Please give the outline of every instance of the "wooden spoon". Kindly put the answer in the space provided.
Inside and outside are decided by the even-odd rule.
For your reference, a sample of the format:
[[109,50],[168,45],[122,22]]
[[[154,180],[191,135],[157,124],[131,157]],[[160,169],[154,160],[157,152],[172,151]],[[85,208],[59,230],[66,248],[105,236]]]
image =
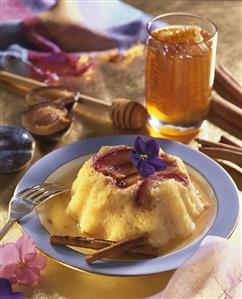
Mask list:
[[[110,118],[112,119],[114,126],[126,129],[139,129],[145,126],[147,118],[147,112],[143,105],[134,101],[124,98],[118,98],[114,99],[111,103],[106,102],[99,99],[84,95],[80,93],[79,95],[79,99],[89,103],[95,104],[107,107],[109,110]],[[78,112],[78,108],[76,111],[74,108],[74,111]]]

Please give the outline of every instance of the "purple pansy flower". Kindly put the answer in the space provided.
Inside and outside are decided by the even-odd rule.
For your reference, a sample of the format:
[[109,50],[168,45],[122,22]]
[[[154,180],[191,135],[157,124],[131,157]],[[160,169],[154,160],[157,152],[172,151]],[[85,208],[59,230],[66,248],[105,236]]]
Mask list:
[[24,294],[21,292],[12,292],[12,288],[10,283],[8,279],[2,278],[0,278],[0,299],[22,299],[24,298]]
[[147,177],[153,174],[157,171],[159,171],[164,170],[167,166],[164,160],[159,157],[159,152],[160,148],[158,143],[155,139],[151,139],[147,141],[143,141],[145,140],[140,136],[138,136],[135,141],[134,147],[131,152],[130,155],[131,161],[138,171],[143,177]]

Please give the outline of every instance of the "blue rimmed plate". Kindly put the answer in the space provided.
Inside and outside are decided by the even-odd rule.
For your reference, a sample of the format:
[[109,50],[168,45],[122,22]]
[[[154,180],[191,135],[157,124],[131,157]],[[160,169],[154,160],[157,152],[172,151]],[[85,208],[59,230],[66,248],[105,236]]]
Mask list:
[[[231,234],[235,227],[239,216],[239,197],[237,189],[233,181],[230,177],[219,165],[209,158],[201,153],[192,149],[185,145],[170,140],[162,139],[157,139],[162,149],[169,154],[176,155],[180,157],[191,168],[202,177],[205,184],[215,196],[217,203],[217,212],[211,225],[203,235],[189,246],[164,256],[158,257],[153,259],[125,261],[101,260],[89,265],[84,261],[85,255],[78,252],[66,246],[54,245],[50,244],[49,239],[49,234],[45,228],[41,225],[38,215],[35,211],[28,215],[22,218],[19,222],[25,232],[29,234],[34,240],[40,249],[49,256],[66,265],[77,269],[99,274],[118,276],[128,276],[152,274],[170,270],[179,267],[186,259],[192,255],[202,240],[207,235],[215,235],[227,238]],[[56,177],[58,178],[58,170],[62,171],[76,165],[75,160],[79,161],[83,161],[91,154],[96,152],[104,145],[121,145],[119,144],[133,145],[136,135],[120,135],[116,136],[100,137],[84,140],[65,146],[54,151],[45,156],[32,166],[25,174],[15,190],[16,193],[29,186],[42,183],[50,177],[57,173]]]

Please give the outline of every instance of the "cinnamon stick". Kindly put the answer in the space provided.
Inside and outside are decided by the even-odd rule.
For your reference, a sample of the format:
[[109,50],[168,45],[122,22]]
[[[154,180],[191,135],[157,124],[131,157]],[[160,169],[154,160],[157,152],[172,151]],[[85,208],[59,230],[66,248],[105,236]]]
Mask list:
[[220,64],[216,66],[215,71],[215,76],[214,89],[219,93],[225,98],[231,101],[235,104],[241,108],[242,106],[242,88],[238,81],[236,81],[229,70],[225,67]]
[[[71,236],[69,235],[51,235],[50,238],[50,242],[51,244],[60,245],[66,245],[79,247],[92,249],[99,250],[117,243],[116,241],[112,241],[108,240],[98,239],[90,237]],[[152,257],[156,257],[158,253],[156,249],[152,247],[148,246],[141,246],[132,249],[126,253],[133,254],[144,255]]]
[[229,138],[224,135],[221,135],[219,142],[220,143],[222,143],[234,146],[234,147],[238,147],[238,148],[242,149],[242,146],[241,146],[235,142],[233,141]]
[[231,134],[242,140],[242,132],[241,128],[240,128],[231,122],[230,122],[225,119],[221,117],[215,113],[214,114],[213,112],[209,114],[208,119],[211,122],[222,129],[223,130],[230,133]]
[[226,149],[234,151],[237,151],[242,153],[242,148],[236,146],[225,144],[227,143],[218,142],[214,142],[207,140],[202,139],[200,138],[196,138],[195,141],[199,143],[201,145],[207,147],[219,148]]
[[143,233],[127,239],[122,240],[118,242],[100,250],[93,254],[87,257],[86,257],[85,261],[89,264],[100,259],[110,256],[122,253],[123,252],[127,251],[136,247],[148,240],[148,235],[147,233]]
[[234,163],[241,167],[242,167],[242,153],[238,152],[239,151],[234,151],[226,149],[215,148],[207,147],[200,147],[199,150],[200,151],[213,159],[217,159],[226,160]]
[[51,234],[50,239],[51,244],[63,245],[67,245],[81,247],[85,248],[94,249],[98,250],[114,244],[117,242],[106,240],[98,239],[87,237],[72,236],[66,235],[52,235]]
[[213,93],[212,98],[212,103],[211,107],[213,112],[218,115],[222,118],[233,124],[239,128],[242,129],[242,109],[241,109],[238,107],[227,101],[217,94],[215,93]]

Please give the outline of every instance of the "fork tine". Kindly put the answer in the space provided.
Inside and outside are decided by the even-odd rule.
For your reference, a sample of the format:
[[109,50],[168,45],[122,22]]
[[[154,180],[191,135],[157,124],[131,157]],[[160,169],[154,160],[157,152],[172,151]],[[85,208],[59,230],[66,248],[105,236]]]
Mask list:
[[46,187],[40,187],[42,188],[38,189],[31,193],[29,193],[22,197],[23,200],[33,202],[38,201],[38,199],[39,197],[47,195],[48,196],[52,195],[52,193],[56,193],[64,191],[67,188],[56,185],[55,186],[51,185],[53,186],[49,186],[48,185],[49,189],[44,188]]
[[49,198],[57,194],[58,193],[65,191],[67,191],[67,189],[62,189],[64,190],[57,190],[53,192],[40,197],[40,198],[35,200],[34,202],[35,204],[39,204],[40,203],[48,198]]
[[51,183],[49,184],[44,184],[40,186],[42,187],[43,185],[43,188],[47,191],[52,192],[53,190],[60,189],[62,190],[67,189],[65,186],[61,186],[57,184],[53,183],[53,184]]
[[27,196],[29,196],[34,193],[38,191],[38,190],[42,190],[44,187],[46,191],[47,190],[50,188],[55,187],[60,187],[59,185],[52,183],[44,183],[44,184],[32,186],[25,189],[21,191],[16,195],[19,197],[23,197],[23,198]]
[[38,192],[36,192],[30,195],[31,196],[26,196],[22,198],[25,201],[34,203],[36,199],[37,200],[41,197],[46,195],[49,194],[49,191],[45,190],[38,190]]
[[17,195],[21,197],[23,195],[27,192],[28,195],[30,190],[31,193],[34,189],[35,190],[41,186],[39,185],[34,185],[36,186],[32,186],[24,189],[17,194]]
[[66,188],[66,187],[58,185],[59,184],[51,183],[45,183],[40,186],[43,187],[47,190],[52,190],[54,188]]
[[42,183],[44,184],[31,186],[29,187],[24,189],[18,193],[18,196],[21,196],[25,194],[26,192],[26,196],[28,194],[30,194],[36,191],[36,189],[44,187],[46,188],[60,186],[54,183]]
[[43,189],[44,192],[44,189],[42,188],[37,188],[33,190],[31,190],[27,193],[21,196],[21,197],[23,200],[27,200],[31,199],[31,197],[37,194],[40,194]]

